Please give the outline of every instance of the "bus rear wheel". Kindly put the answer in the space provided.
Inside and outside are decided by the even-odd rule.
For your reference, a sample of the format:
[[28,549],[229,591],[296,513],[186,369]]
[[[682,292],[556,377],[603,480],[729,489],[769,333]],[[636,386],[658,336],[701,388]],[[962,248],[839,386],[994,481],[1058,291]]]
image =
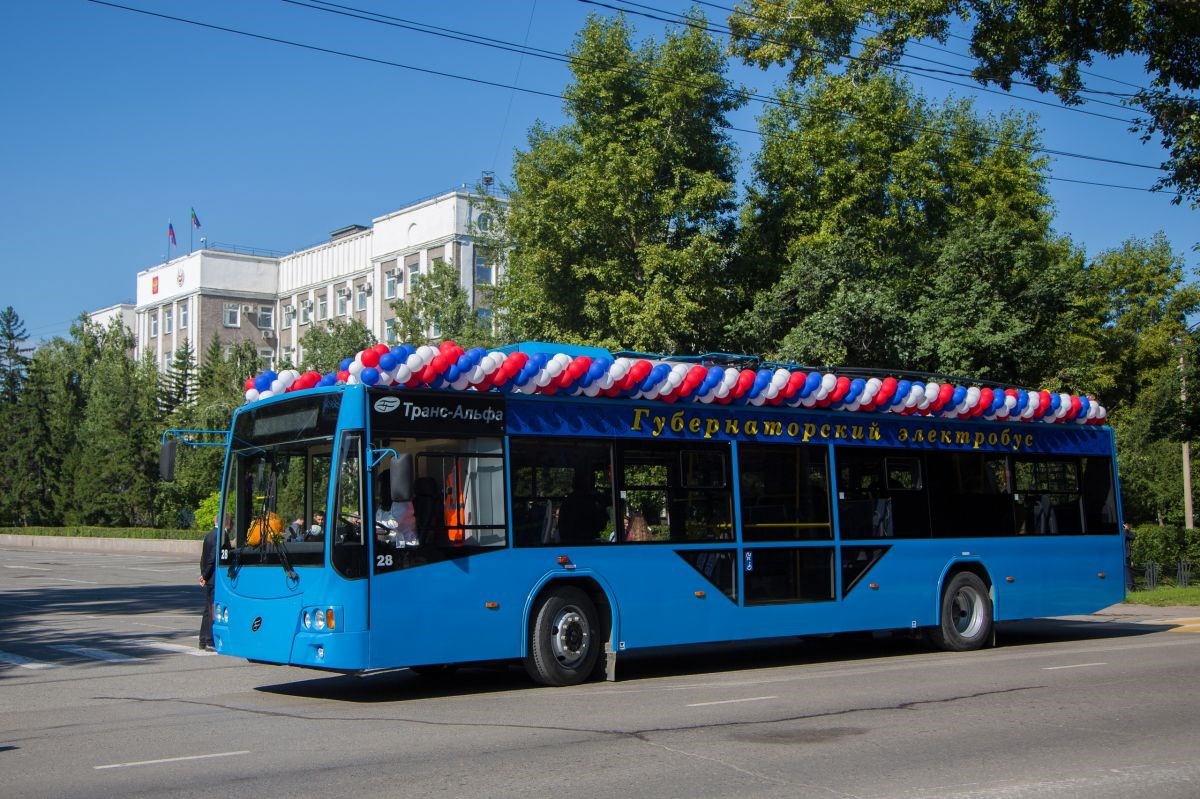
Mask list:
[[552,589],[542,596],[535,607],[527,655],[524,661],[525,670],[535,681],[547,686],[563,686],[581,684],[593,674],[600,651],[597,613],[594,605],[586,593],[575,587],[565,586]]
[[986,644],[992,635],[993,615],[992,603],[986,586],[980,577],[973,573],[964,571],[954,574],[946,585],[942,597],[939,625],[929,629],[929,638],[934,645],[945,651],[967,651],[979,649]]

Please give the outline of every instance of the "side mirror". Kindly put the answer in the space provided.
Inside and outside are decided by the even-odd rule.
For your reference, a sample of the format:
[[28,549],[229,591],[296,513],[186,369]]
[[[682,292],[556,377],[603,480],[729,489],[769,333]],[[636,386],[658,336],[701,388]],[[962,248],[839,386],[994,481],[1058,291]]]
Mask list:
[[170,482],[174,480],[176,456],[178,441],[174,438],[167,438],[162,444],[160,451],[159,465],[160,467],[160,478],[164,481]]
[[390,468],[390,496],[393,501],[406,502],[412,500],[413,485],[412,462],[412,455],[408,453],[402,453],[393,458]]

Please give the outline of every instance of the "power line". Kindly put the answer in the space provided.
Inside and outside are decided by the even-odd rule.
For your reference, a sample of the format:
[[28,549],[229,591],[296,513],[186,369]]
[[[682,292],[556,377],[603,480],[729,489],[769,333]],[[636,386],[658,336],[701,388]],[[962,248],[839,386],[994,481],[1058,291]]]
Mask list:
[[[288,40],[127,6],[103,0],[87,0],[94,4],[203,28],[259,40],[384,66],[388,66],[483,85],[563,100],[563,95],[420,67]],[[1151,169],[1155,167],[1092,156],[1007,143],[1022,150]],[[1179,192],[1159,192],[1149,189],[1111,184],[1095,184],[1124,189],[1185,196]],[[723,125],[725,130],[762,136],[761,132],[727,125]],[[945,131],[921,126],[904,126],[910,129],[919,129],[945,136]],[[833,111],[838,115],[858,119],[862,118],[848,112]],[[984,137],[971,137],[998,145],[1002,142]],[[1051,176],[1045,176],[1051,180],[1059,180]],[[813,110],[811,106],[800,106]]]
[[[514,52],[528,52],[536,56],[572,64],[586,63],[579,59],[555,52],[533,48],[524,51],[513,43],[439,27],[426,25],[401,18],[319,0],[304,3],[300,0],[282,0],[287,3],[310,9],[395,27]],[[1150,165],[1116,159],[1009,143],[1009,145],[1027,152],[1045,154],[1164,172],[1161,166]],[[792,102],[744,91],[735,90],[730,93],[741,98],[777,106],[815,110],[811,104]],[[687,85],[680,81],[667,79],[641,72],[644,77],[663,83],[674,85]],[[906,125],[909,130],[919,130],[939,135],[945,135],[944,131],[926,126]],[[991,137],[971,136],[974,140],[999,145],[1004,143]],[[864,115],[840,110],[839,115],[864,121]],[[622,10],[594,0],[580,1],[614,10]],[[688,20],[684,24],[704,29]],[[675,20],[654,18],[673,24]],[[603,64],[592,64],[603,68]]]
[[[851,61],[875,64],[889,70],[927,79],[977,92],[1002,96],[1028,103],[1119,122],[1128,125],[1136,124],[1136,120],[1111,115],[1012,93],[1008,91],[993,89],[974,83],[962,83],[934,76],[940,74],[976,80],[973,74],[956,68],[952,65],[906,53],[903,57],[927,62],[950,68],[941,70],[909,64],[894,64],[886,65],[863,57],[846,54],[845,58]],[[616,0],[625,7],[619,7],[595,0],[578,0],[580,2],[663,22],[701,27],[711,33],[732,36],[732,29],[726,26],[708,25],[698,26],[684,15],[629,0]],[[1124,110],[1124,105],[1085,97],[1086,102],[1104,105]],[[763,37],[763,41],[791,47],[789,42]],[[836,54],[825,50],[817,49],[814,51],[830,58],[841,58]],[[657,17],[646,11],[637,11],[632,8],[639,8],[663,14],[669,14],[672,18]],[[1021,81],[1013,81],[1017,85],[1036,87],[1032,84]],[[738,12],[745,16],[753,16],[742,12]],[[862,46],[862,42],[850,40]]]

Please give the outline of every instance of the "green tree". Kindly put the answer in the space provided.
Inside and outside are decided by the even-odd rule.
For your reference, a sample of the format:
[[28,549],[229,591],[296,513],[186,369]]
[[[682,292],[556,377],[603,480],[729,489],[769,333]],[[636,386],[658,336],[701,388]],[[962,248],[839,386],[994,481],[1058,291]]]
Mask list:
[[667,34],[661,45],[649,39],[634,48],[631,28],[621,16],[608,20],[590,17],[571,50],[573,80],[564,93],[566,124],[556,129],[537,123],[528,136],[528,149],[517,153],[507,207],[497,215],[512,247],[495,303],[506,337],[577,341],[661,351],[709,348],[720,333],[720,322],[733,294],[728,266],[732,230],[735,160],[733,147],[725,134],[726,114],[744,102],[725,77],[725,61],[716,42],[703,31],[703,20]]
[[865,80],[849,76],[821,76],[806,91],[787,85],[779,91],[779,104],[763,113],[763,140],[743,216],[741,257],[751,264],[742,270],[761,285],[752,308],[730,326],[738,348],[814,364],[836,363],[959,373],[1037,384],[1058,369],[1060,348],[1052,339],[1052,325],[1067,309],[1080,281],[1082,261],[1067,241],[1052,236],[1042,161],[1029,155],[1037,134],[1025,117],[980,118],[965,100],[931,106],[903,81],[878,74]]
[[399,340],[419,345],[434,339],[454,341],[464,348],[494,344],[489,330],[482,325],[472,311],[467,293],[461,286],[458,268],[442,259],[436,259],[428,274],[418,275],[407,298],[393,300],[390,305],[395,315],[395,331]]
[[33,348],[23,346],[28,337],[24,324],[13,307],[9,305],[0,311],[0,403],[15,403],[30,360],[28,355]]
[[1080,380],[1091,390],[1109,395],[1112,409],[1135,401],[1141,392],[1178,374],[1179,345],[1188,318],[1200,308],[1200,288],[1188,275],[1183,258],[1174,252],[1165,236],[1160,232],[1151,240],[1131,238],[1119,247],[1100,253],[1088,267],[1085,284],[1087,288],[1079,314],[1083,336],[1077,336],[1072,349],[1077,355],[1072,369],[1088,374]]
[[158,371],[150,357],[136,362],[129,355],[133,342],[130,333],[117,322],[103,333],[100,351],[86,395],[86,405],[79,427],[80,454],[75,473],[73,506],[66,515],[68,522],[105,525],[154,525],[154,493],[157,487],[157,447],[160,423],[157,408]]
[[162,376],[159,396],[160,410],[165,416],[169,416],[193,403],[197,377],[194,351],[189,341],[185,338],[181,346],[177,347],[170,365]]
[[352,357],[360,351],[376,343],[373,332],[357,319],[334,319],[322,324],[313,324],[299,341],[304,368],[326,373],[337,370],[341,360],[347,357]]
[[[1200,126],[1196,122],[1198,100],[1193,93],[1200,87],[1200,4],[1170,0],[1050,0],[1000,3],[985,0],[825,0],[742,0],[730,17],[733,53],[764,68],[777,64],[788,67],[793,81],[802,82],[836,68],[865,75],[896,64],[912,41],[933,38],[944,44],[956,19],[973,24],[970,53],[979,63],[968,74],[982,84],[995,84],[1006,90],[1019,81],[1054,95],[1070,106],[1095,98],[1121,101],[1144,114],[1133,128],[1147,141],[1159,136],[1169,155],[1159,187],[1172,187],[1196,200],[1200,195]],[[1087,88],[1080,71],[1096,57],[1142,57],[1152,85],[1125,96]]]

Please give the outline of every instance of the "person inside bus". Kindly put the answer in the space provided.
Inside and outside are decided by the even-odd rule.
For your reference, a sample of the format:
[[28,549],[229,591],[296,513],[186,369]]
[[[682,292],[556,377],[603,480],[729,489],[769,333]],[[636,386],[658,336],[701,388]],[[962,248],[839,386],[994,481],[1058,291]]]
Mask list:
[[311,542],[315,541],[319,542],[323,540],[325,517],[324,512],[319,510],[313,512],[313,524],[306,530],[302,540]]
[[417,546],[416,522],[410,487],[411,480],[408,462],[407,458],[395,462],[388,468],[377,474],[375,486],[375,495],[377,506],[374,517],[374,529],[377,542],[382,545],[398,548]]
[[375,515],[375,526],[377,542],[397,548],[418,546],[415,515],[412,501],[389,501],[388,496],[380,494],[380,506]]
[[599,533],[604,530],[608,523],[608,514],[604,500],[596,491],[590,473],[584,469],[576,469],[572,491],[563,500],[558,512],[559,540],[563,543],[592,543],[597,541]]

